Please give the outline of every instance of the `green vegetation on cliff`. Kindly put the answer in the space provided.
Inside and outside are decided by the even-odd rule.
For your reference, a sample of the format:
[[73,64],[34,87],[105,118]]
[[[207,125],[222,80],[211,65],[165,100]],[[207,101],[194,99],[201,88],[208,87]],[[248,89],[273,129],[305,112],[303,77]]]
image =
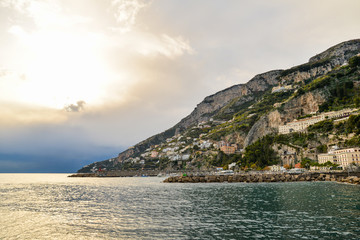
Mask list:
[[279,160],[274,150],[272,148],[274,138],[268,135],[258,140],[254,143],[246,147],[245,152],[243,159],[242,164],[248,167],[255,168],[259,168],[261,169],[265,167],[270,165],[277,164]]
[[[231,163],[237,163],[240,168],[262,169],[267,166],[279,163],[281,155],[289,149],[297,155],[297,161],[309,165],[316,159],[316,154],[327,152],[332,145],[337,145],[341,147],[360,146],[360,115],[350,116],[348,120],[338,121],[327,119],[312,125],[306,131],[289,133],[284,135],[278,134],[278,127],[295,119],[302,120],[319,113],[340,110],[346,108],[360,108],[360,56],[353,56],[360,52],[360,40],[353,40],[335,46],[312,58],[310,62],[285,70],[273,71],[255,76],[249,83],[236,85],[205,98],[190,115],[168,130],[147,139],[122,153],[118,157],[89,165],[78,171],[87,172],[102,168],[109,170],[166,169],[208,169],[221,166],[225,168]],[[224,143],[228,146],[237,145],[236,151],[226,155],[220,148]]]

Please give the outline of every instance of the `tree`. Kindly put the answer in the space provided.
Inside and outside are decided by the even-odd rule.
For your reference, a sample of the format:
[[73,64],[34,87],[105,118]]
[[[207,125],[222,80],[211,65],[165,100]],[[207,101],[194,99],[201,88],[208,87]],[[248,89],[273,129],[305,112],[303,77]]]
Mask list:
[[244,163],[248,166],[250,166],[255,163],[258,167],[262,168],[269,165],[276,164],[278,161],[278,159],[275,152],[271,147],[274,142],[274,137],[269,135],[263,137],[247,147],[243,158],[244,159]]
[[304,168],[309,169],[311,165],[312,166],[314,166],[318,163],[309,158],[303,158],[301,161],[301,167]]
[[354,67],[360,66],[360,56],[355,56],[349,59],[349,66],[352,68],[356,68]]
[[360,107],[360,95],[359,94],[354,98],[354,102],[356,107]]
[[327,151],[327,145],[325,144],[323,145],[317,146],[316,148],[319,153],[326,153]]
[[346,124],[346,130],[349,132],[355,132],[356,134],[360,134],[360,114],[358,115],[351,115],[349,118],[349,119]]

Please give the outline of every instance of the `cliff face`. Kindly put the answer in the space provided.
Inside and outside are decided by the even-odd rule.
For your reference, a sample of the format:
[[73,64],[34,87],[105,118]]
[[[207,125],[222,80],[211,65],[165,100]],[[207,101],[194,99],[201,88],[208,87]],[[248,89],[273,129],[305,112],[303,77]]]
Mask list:
[[[309,63],[305,64],[283,71],[280,78],[280,82],[287,84],[302,83],[306,80],[318,77],[328,73],[337,67],[347,63],[349,58],[360,52],[360,40],[352,40],[337,45],[309,59]],[[279,115],[272,112],[262,118],[253,125],[244,142],[244,145],[247,146],[262,137],[268,134],[277,132],[277,127],[284,122],[289,122],[302,115],[304,115],[319,111],[319,106],[325,102],[328,97],[324,88],[320,90],[306,93],[285,103],[283,107],[284,111]],[[273,118],[274,114],[279,117],[275,119]]]
[[325,102],[327,98],[323,91],[317,91],[313,92],[309,92],[299,97],[293,99],[286,103],[285,102],[284,109],[283,117],[287,123],[302,115],[304,115],[319,111],[319,106]]
[[252,127],[244,140],[244,147],[248,146],[249,145],[265,135],[277,132],[278,127],[282,122],[281,118],[282,118],[280,113],[276,110],[275,110],[266,115],[261,117]]
[[310,58],[309,62],[289,69],[283,72],[281,78],[282,82],[291,83],[296,83],[301,82],[307,79],[314,78],[323,75],[327,73],[336,67],[344,64],[353,56],[360,52],[360,40],[358,39],[341,43],[337,45],[332,47],[325,51],[311,58]]
[[[323,75],[329,72],[336,66],[342,64],[338,64],[324,63],[324,65],[313,67],[306,71],[304,71],[298,70],[294,72],[282,77],[282,82],[284,82],[288,84],[291,83],[300,83],[307,79],[308,79]],[[342,62],[343,63],[346,61]]]
[[297,98],[291,100],[284,104],[284,110],[281,114],[278,110],[272,111],[264,116],[263,116],[253,125],[244,141],[244,146],[246,147],[265,135],[278,132],[278,127],[285,122],[290,122],[297,118],[297,117],[319,111],[319,106],[326,101],[325,95],[320,92],[314,92],[316,93],[309,92]]
[[[248,116],[255,115],[252,119],[256,119],[255,121],[245,120],[239,128],[244,127],[245,130],[240,130],[224,137],[224,139],[233,139],[238,144],[245,147],[251,144],[258,139],[270,133],[276,133],[279,126],[296,118],[319,110],[319,106],[328,100],[329,94],[325,87],[299,95],[293,94],[290,98],[276,102],[271,101],[272,95],[270,95],[270,100],[266,98],[269,93],[271,88],[280,84],[285,85],[291,85],[298,88],[331,71],[348,62],[349,58],[360,52],[360,39],[345,42],[330,48],[322,53],[310,58],[309,62],[286,70],[277,70],[271,71],[257,75],[245,84],[238,84],[207,97],[200,103],[196,107],[191,114],[181,120],[178,124],[162,133],[153,136],[137,144],[133,147],[119,154],[115,161],[111,161],[107,160],[102,162],[105,166],[118,164],[129,158],[137,157],[150,147],[165,142],[167,138],[186,131],[191,127],[199,123],[209,121],[211,118],[223,120],[218,115],[226,115],[226,120],[231,121],[244,114]],[[281,104],[281,110],[272,106],[274,103]],[[251,107],[259,105],[255,110],[251,111]],[[81,169],[80,171],[87,171],[87,169]],[[270,111],[263,109],[269,109],[270,106]]]
[[163,142],[168,138],[173,136],[183,131],[189,127],[200,122],[207,121],[214,116],[214,115],[231,101],[236,98],[246,97],[241,99],[245,101],[254,99],[250,96],[254,93],[266,91],[271,87],[278,84],[278,78],[282,70],[276,70],[257,75],[245,84],[238,84],[207,97],[193,110],[194,111],[173,127],[164,132],[151,137],[141,142],[119,154],[117,158],[117,162],[121,162],[126,159],[132,156],[136,156],[151,146]]
[[316,55],[309,60],[310,63],[319,61],[323,59],[330,59],[331,64],[334,65],[341,65],[345,62],[351,57],[355,55],[360,52],[360,39],[355,39],[357,40],[352,40],[341,43],[334,46],[321,53]]
[[[276,70],[257,75],[246,84],[242,84],[236,85],[221,91],[213,95],[206,97],[194,110],[190,115],[180,121],[175,127],[183,129],[203,121],[207,121],[216,114],[215,113],[221,109],[234,99],[246,96],[250,96],[256,92],[263,92],[267,90],[272,86],[279,84],[277,79],[280,74],[283,70]],[[248,98],[249,101],[252,98]]]

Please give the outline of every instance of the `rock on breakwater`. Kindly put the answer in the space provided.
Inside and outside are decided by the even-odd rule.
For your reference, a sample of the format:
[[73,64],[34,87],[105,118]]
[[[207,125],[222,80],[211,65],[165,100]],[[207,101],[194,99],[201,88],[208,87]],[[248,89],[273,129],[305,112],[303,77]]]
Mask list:
[[228,183],[237,182],[258,183],[261,182],[286,182],[309,181],[333,181],[360,185],[360,180],[359,173],[352,174],[352,176],[348,176],[348,173],[303,173],[299,174],[279,173],[265,173],[263,174],[246,174],[224,175],[217,175],[189,176],[177,176],[169,177],[163,181],[166,183],[202,183],[225,182],[230,182]]
[[145,176],[156,176],[161,172],[157,170],[143,170],[141,171],[104,171],[93,173],[76,173],[69,176],[67,177],[126,177]]

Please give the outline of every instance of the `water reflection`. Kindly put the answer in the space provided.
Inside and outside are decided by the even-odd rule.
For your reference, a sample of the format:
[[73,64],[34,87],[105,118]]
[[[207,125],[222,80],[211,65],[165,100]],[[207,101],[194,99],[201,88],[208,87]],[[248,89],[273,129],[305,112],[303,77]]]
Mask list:
[[80,239],[244,239],[248,238],[267,239],[332,239],[357,239],[359,234],[360,212],[359,206],[360,194],[359,187],[334,183],[315,182],[297,183],[277,183],[249,184],[239,183],[229,184],[225,183],[203,184],[163,184],[160,178],[114,178],[94,179],[66,178],[66,175],[29,175],[17,177],[0,174],[0,239]]

